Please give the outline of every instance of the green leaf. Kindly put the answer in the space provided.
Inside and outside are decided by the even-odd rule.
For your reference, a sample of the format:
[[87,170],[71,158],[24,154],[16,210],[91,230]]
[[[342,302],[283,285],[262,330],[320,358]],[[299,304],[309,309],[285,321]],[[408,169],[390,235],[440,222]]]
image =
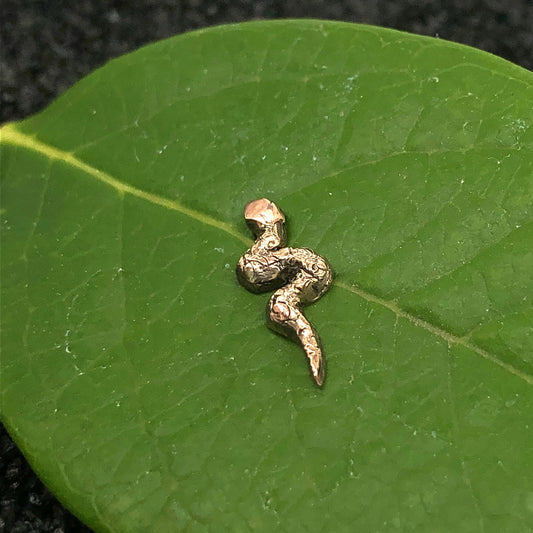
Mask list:
[[[313,21],[281,21],[220,27],[163,41],[111,62],[78,84],[40,115],[2,129],[2,419],[40,476],[68,507],[97,531],[332,531],[533,532],[533,178],[533,75],[498,58],[459,45],[372,27]],[[251,241],[241,214],[246,201],[266,195],[289,215],[289,245],[311,247],[330,261],[338,276],[330,292],[306,311],[322,337],[329,368],[324,390],[313,386],[301,348],[265,328],[264,311],[269,295],[252,295],[237,284],[233,268]]]

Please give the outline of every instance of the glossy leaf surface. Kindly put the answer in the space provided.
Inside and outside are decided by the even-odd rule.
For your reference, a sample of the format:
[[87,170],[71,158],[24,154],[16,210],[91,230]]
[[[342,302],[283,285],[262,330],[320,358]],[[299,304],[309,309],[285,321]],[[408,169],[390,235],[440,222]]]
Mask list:
[[[65,504],[97,531],[325,531],[512,532],[533,530],[533,75],[496,57],[454,44],[371,27],[311,21],[286,21],[219,27],[160,42],[114,61],[86,78],[38,116],[2,129],[2,419],[39,474]],[[235,281],[234,266],[251,241],[241,213],[246,201],[265,196],[277,202],[288,216],[290,245],[311,247],[329,259],[337,275],[332,291],[306,311],[321,335],[329,367],[324,389],[315,388],[299,346],[273,334],[263,325],[267,295],[251,295]]]

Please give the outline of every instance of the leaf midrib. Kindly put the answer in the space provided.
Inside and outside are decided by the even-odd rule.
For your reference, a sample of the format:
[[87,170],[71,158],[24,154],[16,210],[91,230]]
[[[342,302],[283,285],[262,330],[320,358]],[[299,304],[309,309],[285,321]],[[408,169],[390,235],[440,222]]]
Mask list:
[[109,174],[86,163],[77,157],[71,152],[64,151],[39,141],[36,137],[28,135],[17,130],[13,124],[9,124],[0,129],[0,143],[5,143],[25,148],[40,154],[51,160],[59,160],[91,176],[115,189],[121,195],[128,194],[146,201],[181,213],[204,224],[215,227],[229,234],[248,245],[250,241],[231,225],[208,215],[188,207],[175,200],[171,200],[149,192],[144,191],[126,183],[120,181]]
[[[109,174],[90,165],[69,152],[62,150],[38,140],[36,136],[31,136],[21,132],[12,124],[8,124],[0,129],[0,144],[8,144],[24,148],[42,155],[48,159],[61,161],[83,172],[115,189],[121,195],[128,194],[154,204],[180,213],[199,222],[216,228],[223,231],[249,246],[253,242],[230,224],[226,223],[199,211],[190,208],[177,201],[154,194],[120,181]],[[529,384],[533,384],[533,377],[469,341],[467,338],[457,336],[400,308],[394,300],[385,300],[354,285],[349,285],[339,281],[333,281],[336,286],[354,294],[371,303],[379,305],[391,311],[398,317],[406,319],[415,325],[426,330],[450,344],[456,344],[464,347],[499,366]]]

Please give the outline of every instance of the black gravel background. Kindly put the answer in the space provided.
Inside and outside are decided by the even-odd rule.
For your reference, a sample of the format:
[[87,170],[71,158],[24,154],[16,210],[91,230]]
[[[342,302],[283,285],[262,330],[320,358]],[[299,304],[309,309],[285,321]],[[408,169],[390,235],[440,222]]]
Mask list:
[[[0,0],[0,45],[1,73],[0,122],[17,120],[39,111],[78,80],[108,60],[150,42],[189,30],[223,23],[259,19],[308,17],[368,23],[442,38],[474,46],[491,52],[529,69],[533,69],[533,0],[350,0],[340,1],[242,0],[202,1],[138,0],[129,2],[122,0]],[[90,531],[60,505],[37,478],[0,423],[0,532],[13,533],[47,532],[56,533],[86,533]]]

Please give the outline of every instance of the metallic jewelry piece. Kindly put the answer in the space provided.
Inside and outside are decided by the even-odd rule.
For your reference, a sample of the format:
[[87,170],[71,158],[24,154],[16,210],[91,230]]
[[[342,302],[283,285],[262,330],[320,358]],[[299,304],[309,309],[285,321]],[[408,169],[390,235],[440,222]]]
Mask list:
[[248,290],[255,293],[265,292],[277,289],[269,301],[267,308],[267,325],[274,331],[301,343],[308,359],[312,374],[317,384],[322,386],[325,375],[325,363],[318,334],[302,313],[301,308],[317,300],[328,290],[333,278],[332,268],[324,258],[307,248],[296,248],[286,247],[285,216],[275,203],[263,198],[248,203],[245,207],[244,216],[256,239],[255,243],[239,260],[236,270],[238,281]]

